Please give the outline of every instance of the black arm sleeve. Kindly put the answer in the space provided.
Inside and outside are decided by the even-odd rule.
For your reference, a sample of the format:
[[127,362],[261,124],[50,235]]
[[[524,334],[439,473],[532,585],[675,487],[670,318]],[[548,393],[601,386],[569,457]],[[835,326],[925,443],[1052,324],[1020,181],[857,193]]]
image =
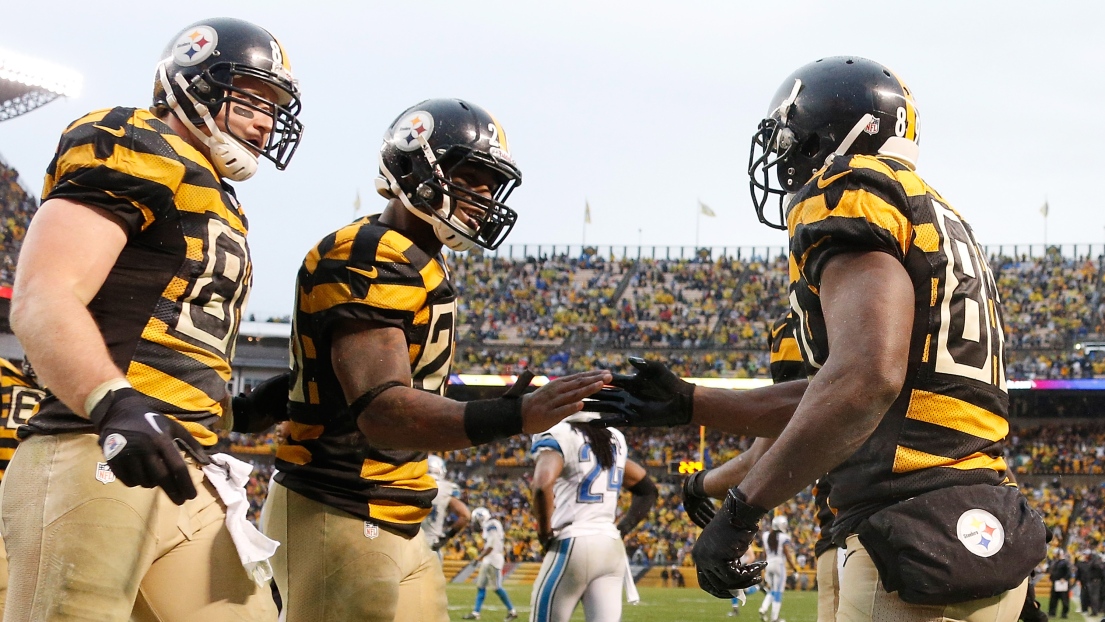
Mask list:
[[646,474],[644,478],[634,485],[627,488],[632,495],[632,501],[629,509],[619,522],[617,527],[623,538],[630,532],[644,519],[655,504],[658,497],[658,490],[650,477]]

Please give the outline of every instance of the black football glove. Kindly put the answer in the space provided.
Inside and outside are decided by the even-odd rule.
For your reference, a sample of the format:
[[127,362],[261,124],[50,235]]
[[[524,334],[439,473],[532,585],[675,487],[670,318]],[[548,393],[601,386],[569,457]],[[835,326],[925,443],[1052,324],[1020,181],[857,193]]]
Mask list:
[[538,534],[537,538],[542,550],[543,554],[547,555],[552,545],[555,541],[555,534],[551,532],[545,535]]
[[602,414],[593,422],[606,426],[624,426],[637,427],[676,426],[690,423],[693,415],[693,396],[695,385],[682,380],[662,363],[629,356],[628,360],[638,372],[632,375],[614,374],[611,384],[617,388],[604,388],[598,393],[585,400],[584,410]]
[[122,388],[108,392],[93,409],[90,417],[99,434],[99,442],[107,462],[115,476],[126,486],[149,488],[161,487],[173,502],[179,505],[197,496],[197,491],[192,481],[189,468],[180,454],[181,450],[185,451],[201,464],[210,464],[205,450],[180,423],[151,410],[146,397],[132,388]]
[[248,394],[240,394],[232,399],[233,423],[233,431],[241,433],[257,433],[262,432],[277,423],[288,419],[288,398],[290,378],[290,372],[285,372],[267,379],[259,384]]
[[716,508],[712,499],[708,497],[704,489],[704,479],[707,471],[699,471],[684,479],[682,484],[683,506],[690,519],[698,526],[704,529],[716,515]]
[[718,598],[731,599],[735,590],[748,588],[761,582],[765,561],[745,565],[740,562],[758,532],[760,519],[766,514],[766,510],[747,504],[740,490],[733,488],[730,492],[714,519],[706,526],[696,542],[692,551],[692,556],[695,562],[700,586],[703,590]]

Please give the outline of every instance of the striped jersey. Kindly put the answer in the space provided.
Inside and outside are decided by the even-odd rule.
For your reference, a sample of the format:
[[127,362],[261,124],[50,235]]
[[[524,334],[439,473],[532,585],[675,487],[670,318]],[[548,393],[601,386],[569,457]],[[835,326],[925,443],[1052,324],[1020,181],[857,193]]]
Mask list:
[[4,425],[0,425],[0,479],[3,476],[18,444],[17,431],[20,426],[26,424],[32,415],[36,414],[44,393],[35,383],[7,360],[0,358],[0,417]]
[[773,324],[770,330],[770,371],[773,383],[778,383],[807,378],[806,367],[797,343],[795,332],[797,321],[793,311],[788,311]]
[[904,164],[890,158],[859,155],[838,158],[799,190],[787,215],[790,238],[790,301],[797,318],[798,345],[809,368],[820,369],[830,352],[819,294],[823,267],[838,253],[885,252],[902,264],[914,286],[914,317],[906,378],[900,394],[871,436],[851,457],[830,472],[833,487],[827,501],[836,513],[833,536],[838,543],[869,515],[896,502],[936,489],[960,485],[1004,483],[1006,468],[1001,449],[1008,430],[1008,397],[1005,372],[1003,327],[996,284],[984,254],[963,216]]
[[425,452],[377,449],[357,426],[356,413],[350,413],[331,361],[332,334],[341,321],[364,321],[405,331],[414,388],[443,396],[453,358],[456,295],[442,255],[431,256],[397,231],[379,223],[379,215],[362,218],[325,237],[306,257],[297,277],[296,309],[292,330],[292,374],[289,411],[291,421],[288,441],[277,450],[277,481],[297,493],[362,518],[408,538],[417,534],[437,493],[435,480],[428,474]]
[[815,556],[819,557],[823,553],[833,547],[832,538],[832,528],[834,520],[833,510],[828,506],[828,497],[832,490],[831,479],[826,475],[818,479],[813,488],[813,497],[819,531],[819,536],[814,546]]
[[[42,200],[65,199],[104,210],[123,223],[128,240],[98,293],[88,306],[114,361],[135,389],[148,397],[153,408],[180,421],[203,445],[214,445],[218,437],[209,429],[221,418],[236,338],[252,279],[246,218],[230,186],[223,182],[207,159],[153,114],[142,109],[118,108],[94,111],[70,125],[63,134],[45,179]],[[48,393],[26,433],[92,432],[92,425]]]
[[618,429],[610,428],[614,460],[612,468],[606,469],[600,464],[586,436],[569,422],[560,422],[545,432],[533,435],[530,450],[533,457],[544,451],[553,451],[563,456],[563,468],[553,487],[554,506],[551,518],[551,527],[557,539],[604,534],[617,539],[622,538],[614,523],[627,457],[627,448],[624,436]]

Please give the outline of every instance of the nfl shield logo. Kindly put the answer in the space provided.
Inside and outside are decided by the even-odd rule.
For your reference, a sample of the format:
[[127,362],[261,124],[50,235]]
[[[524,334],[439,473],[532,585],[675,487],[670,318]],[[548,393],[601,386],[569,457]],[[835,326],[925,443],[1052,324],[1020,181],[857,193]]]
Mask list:
[[878,117],[874,117],[867,125],[863,130],[870,135],[875,135],[879,133],[880,125],[880,120]]
[[105,485],[115,481],[116,477],[108,464],[103,462],[98,462],[96,470],[96,479]]
[[368,521],[364,521],[364,536],[369,539],[376,539],[379,535],[379,527],[376,525]]

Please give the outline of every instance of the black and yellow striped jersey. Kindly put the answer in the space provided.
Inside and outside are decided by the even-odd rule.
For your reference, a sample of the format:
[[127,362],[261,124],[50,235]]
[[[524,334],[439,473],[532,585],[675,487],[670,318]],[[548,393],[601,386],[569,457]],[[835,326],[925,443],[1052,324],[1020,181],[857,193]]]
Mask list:
[[2,478],[19,442],[17,435],[18,428],[27,423],[31,416],[37,413],[39,404],[45,394],[35,383],[7,360],[0,358],[0,412],[0,419],[3,423],[0,427],[0,478]]
[[436,495],[436,482],[427,473],[426,453],[374,448],[357,427],[356,413],[351,413],[331,363],[332,334],[343,319],[403,329],[408,346],[413,388],[444,395],[454,353],[456,293],[442,255],[431,256],[399,232],[379,223],[379,215],[360,219],[324,238],[306,257],[297,277],[296,313],[293,320],[289,439],[277,452],[278,482],[295,492],[409,537],[416,535]]
[[[203,445],[213,445],[218,439],[210,429],[219,420],[231,373],[230,365],[241,316],[252,281],[246,218],[230,187],[222,182],[207,159],[153,114],[142,109],[117,108],[90,113],[66,128],[46,176],[42,200],[65,199],[104,210],[124,224],[128,241],[89,308],[114,361],[135,389],[149,397],[154,408],[181,421]],[[91,432],[89,421],[76,415],[49,393],[26,433]]]
[[777,384],[794,380],[807,378],[806,366],[799,349],[795,334],[797,322],[793,311],[789,311],[775,321],[770,330],[770,371],[773,383]]
[[932,490],[956,485],[1001,484],[1007,475],[1001,447],[1008,432],[1008,396],[1005,373],[1003,327],[996,285],[984,253],[963,217],[916,174],[894,159],[869,156],[840,157],[797,192],[787,217],[790,236],[790,301],[798,319],[798,343],[807,365],[817,370],[830,354],[819,292],[823,267],[837,254],[868,251],[885,252],[902,263],[915,289],[914,318],[905,383],[900,394],[866,443],[830,474],[833,486],[828,502],[836,512],[834,539],[839,543],[864,518],[888,505]]
[[824,552],[834,547],[832,535],[832,528],[834,520],[834,513],[828,502],[828,497],[832,489],[831,482],[827,474],[817,480],[812,490],[817,523],[819,530],[818,539],[814,544],[815,557],[819,557]]

